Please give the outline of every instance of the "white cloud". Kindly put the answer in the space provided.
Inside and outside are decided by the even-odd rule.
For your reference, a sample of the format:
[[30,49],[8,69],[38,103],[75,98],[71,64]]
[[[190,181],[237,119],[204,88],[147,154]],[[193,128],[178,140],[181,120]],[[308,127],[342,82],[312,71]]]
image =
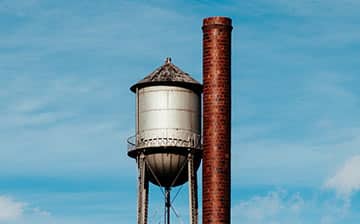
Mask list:
[[47,217],[51,216],[50,212],[43,210],[37,207],[36,207],[32,209],[32,212],[38,215]]
[[235,222],[240,220],[242,221],[246,221],[249,223],[281,223],[281,220],[287,219],[287,217],[292,217],[294,223],[298,215],[302,210],[305,204],[304,199],[297,193],[289,195],[284,191],[273,191],[264,196],[254,196],[246,201],[242,201],[232,209],[233,219]]
[[330,189],[334,189],[337,193],[338,195],[346,197],[350,197],[352,193],[356,192],[360,190],[360,155],[355,155],[346,161],[343,165],[343,166],[338,169],[334,176],[327,180],[325,184],[325,187]]
[[4,221],[13,220],[18,218],[21,217],[24,211],[24,209],[26,205],[25,203],[16,201],[9,197],[4,196],[0,196],[0,221]]
[[51,213],[42,209],[38,207],[33,207],[29,204],[25,202],[19,201],[7,196],[0,196],[0,223],[5,222],[11,224],[24,224],[33,223],[33,221],[37,223],[50,223],[48,222],[51,218]]
[[232,220],[234,223],[253,224],[286,224],[290,223],[294,224],[309,223],[322,223],[320,224],[344,223],[344,221],[358,220],[356,213],[352,212],[350,205],[348,201],[337,198],[332,194],[322,194],[318,192],[311,195],[301,191],[293,193],[289,193],[284,190],[277,190],[271,191],[264,195],[255,195],[248,199],[238,202],[232,209]]

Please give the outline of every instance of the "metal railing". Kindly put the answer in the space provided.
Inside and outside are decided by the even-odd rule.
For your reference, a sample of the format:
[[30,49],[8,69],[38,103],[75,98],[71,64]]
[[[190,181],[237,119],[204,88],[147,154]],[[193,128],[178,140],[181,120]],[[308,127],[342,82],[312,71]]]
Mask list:
[[201,149],[201,135],[187,130],[179,129],[151,129],[153,130],[148,130],[141,132],[136,135],[132,136],[127,139],[128,147],[128,151],[144,148],[151,147],[184,147],[194,149]]

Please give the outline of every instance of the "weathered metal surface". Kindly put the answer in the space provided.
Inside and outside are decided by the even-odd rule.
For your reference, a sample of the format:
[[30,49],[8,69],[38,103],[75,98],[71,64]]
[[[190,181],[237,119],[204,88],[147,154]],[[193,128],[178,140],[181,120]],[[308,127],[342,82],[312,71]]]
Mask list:
[[[187,179],[187,168],[180,172],[181,165],[186,159],[186,155],[189,150],[201,150],[201,99],[199,94],[189,89],[176,86],[165,86],[158,85],[154,86],[149,86],[136,90],[137,94],[137,134],[128,139],[128,154],[134,158],[139,151],[146,151],[147,162],[161,183],[156,182],[154,176],[149,174],[150,181],[155,184],[163,186],[169,186],[172,184],[175,186],[185,183]],[[198,152],[196,157],[198,166],[200,164],[201,152]],[[177,175],[180,176],[174,181]]]
[[[138,127],[137,133],[146,135],[148,137],[153,134],[155,136],[159,137],[160,134],[166,134],[163,130],[177,129],[182,130],[186,130],[200,135],[201,110],[200,103],[201,100],[199,95],[192,91],[181,87],[171,86],[150,86],[138,90]],[[170,133],[174,135],[174,132]]]
[[202,89],[202,85],[194,79],[187,73],[183,71],[172,63],[170,58],[167,58],[164,65],[158,68],[143,79],[133,85],[130,89],[135,92],[137,88],[142,88],[147,86],[164,85],[183,86],[196,92],[201,93]]

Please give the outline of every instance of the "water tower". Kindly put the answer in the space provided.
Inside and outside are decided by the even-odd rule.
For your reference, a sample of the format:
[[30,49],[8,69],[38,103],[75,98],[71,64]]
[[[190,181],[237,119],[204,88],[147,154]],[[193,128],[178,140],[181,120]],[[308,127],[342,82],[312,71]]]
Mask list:
[[128,155],[136,160],[138,168],[138,214],[137,219],[138,224],[147,224],[147,218],[149,187],[149,182],[164,188],[165,204],[165,215],[164,220],[166,224],[170,224],[170,217],[171,201],[170,194],[171,188],[189,182],[189,202],[190,224],[196,224],[198,217],[197,194],[197,176],[196,172],[200,164],[202,155],[201,132],[201,101],[202,85],[172,63],[170,58],[167,58],[164,65],[160,67],[130,88],[136,95],[136,134],[128,139]]

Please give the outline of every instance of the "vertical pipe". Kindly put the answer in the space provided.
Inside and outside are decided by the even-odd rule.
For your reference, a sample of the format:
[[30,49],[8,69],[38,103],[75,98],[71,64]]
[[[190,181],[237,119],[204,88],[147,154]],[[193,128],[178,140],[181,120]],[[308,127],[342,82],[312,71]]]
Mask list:
[[203,99],[203,131],[204,135],[203,156],[203,224],[230,224],[230,171],[231,119],[231,39],[232,23],[230,18],[222,17],[210,17],[203,20]]

